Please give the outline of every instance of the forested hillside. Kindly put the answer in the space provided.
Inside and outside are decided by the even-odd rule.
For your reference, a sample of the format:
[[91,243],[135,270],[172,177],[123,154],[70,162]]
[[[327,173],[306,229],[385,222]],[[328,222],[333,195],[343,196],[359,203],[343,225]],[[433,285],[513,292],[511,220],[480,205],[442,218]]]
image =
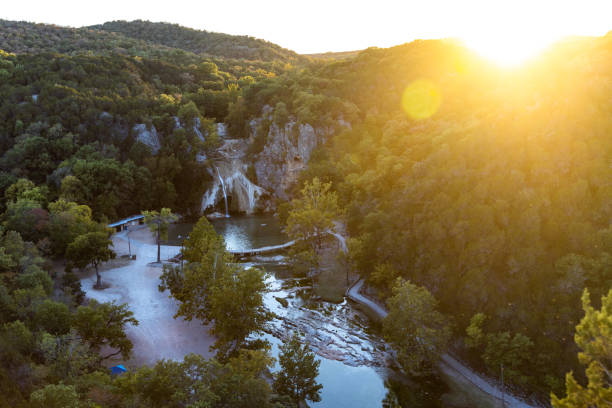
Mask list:
[[306,58],[300,56],[294,52],[267,41],[247,36],[239,36],[193,29],[176,24],[162,23],[155,23],[147,21],[137,20],[132,22],[122,21],[114,21],[92,26],[88,28],[115,33],[119,33],[127,37],[160,44],[194,53],[229,58],[266,61],[277,60],[289,63],[305,62]]
[[[529,65],[515,70],[501,70],[485,63],[457,44],[441,41],[420,41],[388,49],[368,49],[353,59],[322,65],[310,71],[294,72],[249,87],[230,112],[229,119],[256,116],[263,105],[275,106],[277,122],[289,117],[306,122],[330,121],[340,113],[353,126],[327,142],[314,156],[302,180],[317,178],[331,183],[346,211],[353,264],[385,298],[400,276],[426,288],[436,297],[442,312],[451,317],[456,336],[467,340],[455,345],[495,377],[504,363],[507,381],[544,394],[562,389],[564,372],[579,370],[572,333],[581,316],[580,298],[585,286],[597,301],[612,285],[612,138],[612,34],[601,38],[583,39],[558,44]],[[237,119],[229,125],[239,135],[245,126]]]
[[188,57],[184,51],[171,49],[162,45],[126,37],[118,34],[85,28],[75,28],[15,21],[0,20],[0,49],[17,54],[30,53],[53,52],[72,55],[77,54],[84,54],[105,55],[114,54],[148,56]]
[[[189,406],[203,400],[213,406],[295,406],[291,401],[273,401],[263,375],[270,363],[263,354],[243,352],[221,362],[190,356],[183,363],[163,362],[114,381],[109,377],[99,350],[109,344],[128,356],[132,345],[122,329],[133,321],[125,306],[93,303],[83,307],[79,281],[69,268],[59,275],[49,259],[62,259],[78,236],[104,233],[104,222],[146,210],[166,207],[190,219],[200,217],[202,197],[212,173],[210,160],[220,143],[215,122],[226,122],[231,136],[249,139],[249,160],[255,162],[269,138],[271,126],[293,122],[331,130],[314,153],[294,192],[313,180],[332,200],[349,237],[347,264],[366,279],[371,289],[384,300],[406,287],[438,307],[437,320],[451,323],[454,352],[495,378],[504,365],[506,381],[527,393],[546,398],[550,391],[562,395],[564,374],[572,369],[580,382],[584,382],[573,331],[583,315],[581,297],[586,287],[596,309],[612,285],[612,35],[562,41],[525,66],[506,71],[491,65],[459,44],[440,40],[417,41],[388,49],[371,48],[345,58],[311,62],[266,41],[193,30],[169,24],[142,22],[114,22],[78,29],[0,20],[0,380],[0,406],[44,406],[56,397],[76,406]],[[207,389],[185,372],[206,372]],[[288,203],[277,203],[282,219]],[[161,382],[170,395],[156,392]]]
[[104,56],[47,54],[28,54],[18,55],[3,53],[0,57],[0,123],[2,191],[20,178],[26,178],[47,188],[49,202],[63,193],[92,208],[97,219],[112,219],[148,208],[172,207],[186,214],[199,214],[199,205],[208,175],[198,153],[205,153],[217,144],[216,129],[212,126],[215,118],[222,120],[226,116],[229,104],[237,98],[241,88],[255,81],[274,75],[257,64],[228,65],[235,74],[222,71],[211,61],[202,60],[197,64],[177,65],[154,59],[113,55]]
[[[235,355],[221,362],[192,355],[181,363],[163,361],[153,367],[138,371],[121,383],[112,380],[105,365],[110,356],[120,354],[127,360],[133,346],[124,329],[137,323],[127,305],[86,301],[73,267],[91,262],[89,243],[98,242],[105,250],[93,256],[103,261],[113,257],[106,222],[144,210],[170,207],[188,219],[199,217],[202,195],[210,178],[208,158],[219,144],[215,121],[221,121],[246,86],[286,71],[284,60],[251,61],[205,56],[101,31],[1,21],[0,78],[0,198],[1,224],[0,233],[0,407],[181,406],[198,403],[213,406],[274,406],[270,385],[262,378],[271,361],[262,353],[254,351]],[[151,390],[162,376],[173,383],[153,397]],[[196,383],[188,374],[192,369],[204,373]],[[280,396],[279,406],[294,406]],[[202,386],[205,376],[210,386]],[[107,346],[117,352],[106,353]]]

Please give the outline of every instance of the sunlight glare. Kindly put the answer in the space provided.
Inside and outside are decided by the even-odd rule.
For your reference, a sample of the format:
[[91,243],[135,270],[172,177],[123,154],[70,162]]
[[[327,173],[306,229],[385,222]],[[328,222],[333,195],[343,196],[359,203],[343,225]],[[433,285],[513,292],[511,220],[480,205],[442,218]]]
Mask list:
[[536,56],[542,51],[556,41],[559,38],[548,38],[544,37],[536,38],[532,37],[526,38],[514,35],[502,36],[485,35],[464,40],[465,45],[484,57],[501,66],[510,67],[519,65]]
[[412,118],[416,120],[421,120],[431,117],[438,109],[441,103],[441,95],[436,85],[428,80],[420,79],[411,83],[405,90],[402,97],[402,107],[407,114]]
[[516,4],[507,4],[503,7],[495,7],[491,5],[487,8],[483,8],[484,18],[476,19],[460,36],[466,46],[482,56],[501,66],[510,67],[519,65],[536,56],[545,49],[554,43],[571,34],[566,27],[566,18],[550,19],[550,10],[546,4],[533,3],[528,6],[520,2]]

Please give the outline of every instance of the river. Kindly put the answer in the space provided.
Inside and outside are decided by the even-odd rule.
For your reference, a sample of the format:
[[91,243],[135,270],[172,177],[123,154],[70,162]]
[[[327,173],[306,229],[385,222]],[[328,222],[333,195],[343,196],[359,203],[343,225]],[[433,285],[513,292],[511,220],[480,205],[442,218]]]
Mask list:
[[[392,360],[390,350],[381,339],[376,329],[376,325],[349,300],[336,304],[323,301],[314,297],[310,280],[294,277],[284,256],[276,254],[256,257],[243,261],[244,267],[257,267],[265,271],[268,289],[264,296],[265,306],[277,315],[269,325],[265,338],[273,344],[272,354],[277,356],[279,344],[294,331],[299,331],[311,346],[321,364],[317,381],[323,385],[320,402],[309,402],[310,407],[327,408],[363,408],[380,407],[391,388],[404,407],[436,407],[449,406],[449,388],[445,383],[436,378],[421,379],[416,382],[387,367]],[[228,250],[241,250],[281,244],[288,240],[276,219],[269,215],[235,216],[211,221],[216,231],[223,236]],[[192,228],[192,224],[177,224],[170,229],[168,243],[178,245]],[[455,402],[451,406],[466,406],[456,402],[456,398],[450,398]]]

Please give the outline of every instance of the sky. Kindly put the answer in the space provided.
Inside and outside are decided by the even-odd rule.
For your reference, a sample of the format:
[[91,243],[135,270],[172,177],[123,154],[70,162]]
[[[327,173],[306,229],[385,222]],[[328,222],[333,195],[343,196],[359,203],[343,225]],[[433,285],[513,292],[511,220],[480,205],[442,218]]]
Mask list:
[[386,47],[418,39],[439,38],[457,38],[484,54],[509,54],[508,50],[522,54],[534,52],[565,36],[572,35],[603,35],[612,29],[612,0],[399,0],[353,1],[335,0],[282,1],[278,0],[164,0],[95,0],[8,0],[0,9],[0,19],[21,20],[77,27],[115,20],[131,20],[138,19],[176,23],[189,27],[233,34],[248,35],[264,39],[301,53],[358,50],[371,46]]

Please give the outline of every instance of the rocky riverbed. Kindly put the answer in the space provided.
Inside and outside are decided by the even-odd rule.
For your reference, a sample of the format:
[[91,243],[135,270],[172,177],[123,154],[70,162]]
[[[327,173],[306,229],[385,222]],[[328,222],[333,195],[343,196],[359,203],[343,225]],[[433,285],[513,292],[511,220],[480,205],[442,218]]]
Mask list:
[[295,331],[299,332],[317,354],[325,358],[340,361],[350,366],[384,367],[388,356],[384,343],[367,331],[367,319],[354,309],[346,300],[339,304],[323,302],[312,299],[312,288],[308,286],[300,286],[301,281],[294,279],[278,279],[268,274],[268,291],[265,296],[265,306],[277,316],[269,326],[269,333],[280,339],[285,340]]

